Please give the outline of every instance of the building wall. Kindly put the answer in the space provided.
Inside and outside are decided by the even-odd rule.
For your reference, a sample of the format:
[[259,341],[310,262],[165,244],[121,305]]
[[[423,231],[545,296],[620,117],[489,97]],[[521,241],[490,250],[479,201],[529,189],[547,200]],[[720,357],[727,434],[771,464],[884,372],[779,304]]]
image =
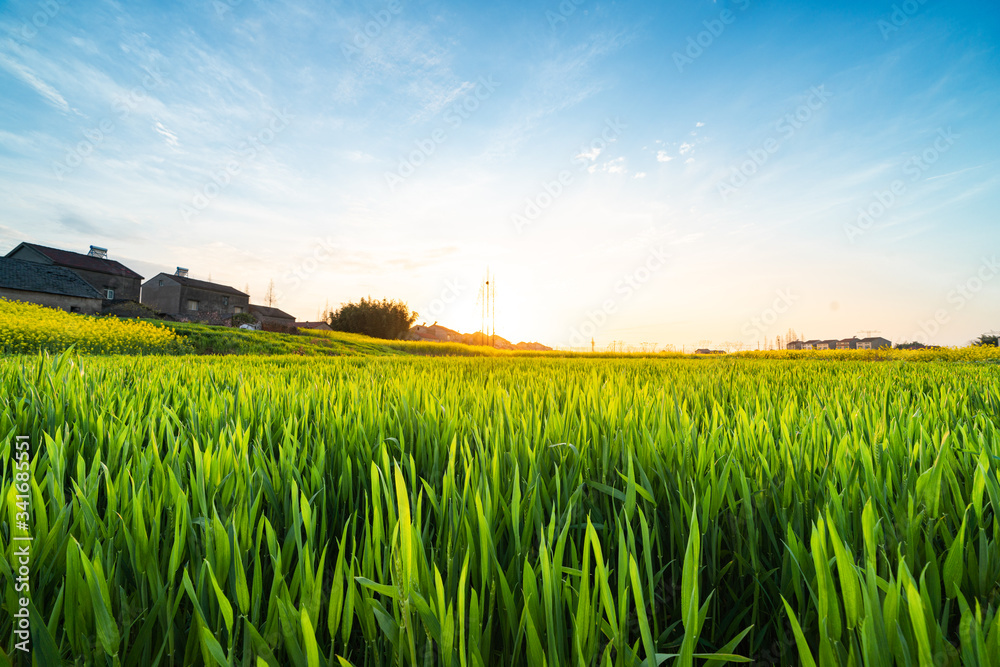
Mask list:
[[78,269],[70,267],[66,267],[77,274],[104,296],[106,289],[114,290],[114,301],[120,301],[125,300],[140,301],[140,293],[141,281],[137,279]]
[[262,323],[284,326],[294,326],[295,322],[295,318],[272,317],[264,316],[258,312],[253,314],[256,319]]
[[[141,295],[141,303],[160,313],[178,314],[180,310],[180,305],[181,286],[164,278],[154,277],[142,286]],[[164,279],[164,285],[159,287],[157,280]]]
[[[181,286],[178,314],[189,319],[202,319],[217,315],[223,317],[229,317],[235,313],[237,307],[242,308],[242,312],[248,312],[249,306],[249,296],[227,295],[203,289]],[[198,300],[198,311],[190,311],[187,306],[189,300]]]
[[8,300],[33,303],[70,312],[78,312],[89,315],[94,315],[100,312],[102,303],[100,299],[91,299],[87,298],[27,291],[0,288],[0,297]]

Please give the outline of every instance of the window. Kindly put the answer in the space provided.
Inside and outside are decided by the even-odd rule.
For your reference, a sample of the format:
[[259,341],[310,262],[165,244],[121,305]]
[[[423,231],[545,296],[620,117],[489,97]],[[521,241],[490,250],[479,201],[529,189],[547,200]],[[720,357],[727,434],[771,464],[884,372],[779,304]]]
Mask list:
[[71,306],[70,309],[69,313],[80,313],[81,311],[80,307],[78,306]]
[[224,296],[223,299],[224,306],[229,306],[229,298],[228,296]]
[[243,308],[239,306],[235,306],[237,307],[234,307],[234,312],[235,314],[239,314],[243,313]]
[[162,287],[164,284],[163,280],[161,279],[159,280],[158,281],[158,287]]
[[187,302],[187,311],[198,311],[198,307],[199,303],[197,300],[193,300],[189,299]]
[[105,298],[108,300],[112,300],[115,298],[114,295],[115,294],[113,289],[105,289]]

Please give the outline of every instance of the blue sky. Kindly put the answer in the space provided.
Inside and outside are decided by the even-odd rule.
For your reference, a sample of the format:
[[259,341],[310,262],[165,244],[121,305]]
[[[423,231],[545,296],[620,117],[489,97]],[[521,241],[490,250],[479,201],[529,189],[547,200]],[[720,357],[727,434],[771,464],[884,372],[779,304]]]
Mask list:
[[1000,172],[1000,10],[981,2],[780,3],[776,2],[518,2],[493,5],[413,0],[285,3],[248,0],[130,4],[36,0],[3,4],[0,22],[0,252],[26,240],[82,251],[94,243],[147,277],[185,265],[193,276],[248,288],[257,302],[273,279],[283,308],[301,319],[314,319],[320,309],[367,295],[405,299],[425,319],[471,332],[480,326],[479,283],[488,265],[497,277],[497,330],[510,338],[564,346],[608,343],[753,346],[793,329],[808,338],[838,338],[873,329],[890,339],[957,345],[1000,325]]

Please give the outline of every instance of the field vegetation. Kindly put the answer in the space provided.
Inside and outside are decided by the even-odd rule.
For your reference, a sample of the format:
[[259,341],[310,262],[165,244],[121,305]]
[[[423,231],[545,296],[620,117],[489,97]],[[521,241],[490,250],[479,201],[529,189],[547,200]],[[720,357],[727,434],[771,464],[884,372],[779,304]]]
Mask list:
[[[34,633],[37,664],[314,666],[321,665],[715,665],[745,659],[788,665],[995,665],[1000,652],[1000,482],[1000,375],[995,364],[920,363],[750,359],[660,360],[240,357],[81,357],[66,355],[0,359],[3,498],[12,494],[11,444],[15,435],[29,435],[35,451],[31,465]],[[11,546],[0,561],[6,610],[15,609]],[[12,656],[10,615],[0,614],[0,662]],[[5,510],[0,526],[4,546],[19,533]]]
[[148,321],[93,317],[75,314],[34,304],[11,301],[0,298],[0,354],[21,354],[41,351],[54,352],[73,346],[80,351],[96,354],[168,354],[186,351],[180,338],[170,329]]

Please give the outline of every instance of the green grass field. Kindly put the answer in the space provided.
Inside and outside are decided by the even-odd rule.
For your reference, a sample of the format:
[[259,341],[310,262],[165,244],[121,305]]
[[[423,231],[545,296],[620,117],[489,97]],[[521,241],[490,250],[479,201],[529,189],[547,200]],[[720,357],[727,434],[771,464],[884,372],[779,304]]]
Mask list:
[[[1000,482],[1000,367],[985,363],[832,362],[825,360],[631,360],[377,357],[63,357],[0,358],[4,558],[0,562],[5,594],[0,621],[0,663],[16,661],[14,537],[29,536],[34,664],[161,665],[713,665],[742,660],[791,665],[997,665],[1000,654]],[[14,441],[30,436],[30,526],[18,530]]]

